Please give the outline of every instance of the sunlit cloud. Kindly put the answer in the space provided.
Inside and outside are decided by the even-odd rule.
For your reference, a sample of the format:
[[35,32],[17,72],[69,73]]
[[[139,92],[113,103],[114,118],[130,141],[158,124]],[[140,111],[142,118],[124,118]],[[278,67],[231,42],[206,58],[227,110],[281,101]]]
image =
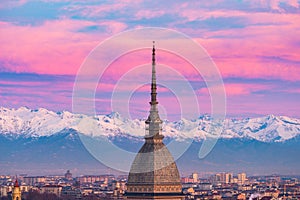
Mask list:
[[[71,109],[72,82],[88,53],[102,41],[113,35],[129,29],[155,26],[174,29],[185,33],[204,47],[217,65],[223,77],[228,100],[228,113],[232,115],[245,114],[243,115],[276,113],[294,116],[299,116],[299,110],[295,109],[299,107],[300,56],[298,52],[300,47],[300,8],[298,0],[233,0],[199,1],[187,2],[168,0],[163,2],[127,0],[115,1],[97,1],[45,0],[41,1],[25,0],[17,1],[13,0],[1,2],[0,9],[0,43],[1,47],[0,62],[0,72],[5,79],[0,80],[1,105],[15,107],[25,105],[32,107],[43,107],[57,109]],[[95,101],[99,103],[99,112],[109,112],[111,95],[120,79],[129,71],[140,65],[150,64],[149,49],[141,52],[132,52],[115,60],[102,76],[97,89]],[[167,65],[185,77],[196,91],[204,112],[210,112],[210,96],[202,78],[193,67],[183,59],[168,52],[157,50],[157,59],[159,65]],[[178,79],[162,69],[161,76],[166,78],[170,83],[179,84]],[[141,75],[139,71],[131,71],[132,80],[148,80],[146,76],[147,72]],[[134,98],[146,100],[147,86],[138,89],[142,96],[135,94]],[[171,97],[167,91],[161,89],[162,104],[169,101]],[[42,76],[35,81],[25,78],[24,74],[33,74]],[[52,76],[62,75],[59,82],[55,79],[47,79],[47,75]],[[125,86],[119,87],[119,91],[128,91],[131,87]],[[131,107],[135,112],[140,112],[138,108]],[[45,90],[51,82],[51,89]],[[156,49],[160,49],[158,40]],[[136,104],[139,100],[132,99]],[[89,88],[88,81],[85,86]],[[10,72],[13,76],[5,72]]]

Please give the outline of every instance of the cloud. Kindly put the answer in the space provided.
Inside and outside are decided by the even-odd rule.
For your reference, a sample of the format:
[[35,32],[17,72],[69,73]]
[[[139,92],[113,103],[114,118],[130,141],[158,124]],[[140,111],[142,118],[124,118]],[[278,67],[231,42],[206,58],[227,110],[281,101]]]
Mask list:
[[136,18],[139,19],[144,19],[142,18],[151,19],[149,18],[159,17],[165,14],[165,12],[161,10],[156,11],[148,10],[139,10],[135,15]]
[[[125,28],[125,25],[121,23],[112,21],[102,21],[101,23],[79,20],[62,19],[49,21],[40,26],[19,26],[4,22],[1,23],[0,32],[0,43],[2,48],[2,52],[0,56],[2,67],[11,69],[9,71],[22,72],[27,72],[53,74],[75,74],[86,56],[100,41],[107,37],[107,35],[116,33]],[[106,29],[106,33],[84,33],[76,31],[84,27],[98,25],[102,26]]]
[[[244,95],[248,96],[254,93],[263,92],[273,89],[272,86],[268,85],[251,83],[225,83],[224,86],[226,92],[226,96],[240,96]],[[197,91],[200,95],[209,95],[209,90],[219,91],[224,87],[221,85],[216,85],[209,88],[205,87],[202,88]]]
[[[74,76],[85,58],[98,43],[115,34],[131,28],[150,26],[157,26],[179,30],[190,36],[204,46],[219,68],[225,81],[225,85],[228,96],[229,113],[267,113],[276,112],[297,115],[299,105],[298,101],[299,97],[300,65],[299,49],[300,45],[300,29],[299,0],[241,0],[192,1],[187,2],[168,0],[163,2],[126,0],[116,1],[96,1],[46,0],[40,1],[26,0],[22,1],[3,1],[0,6],[0,43],[1,47],[0,62],[0,72],[18,72],[18,75],[5,74],[0,81],[1,104],[19,106],[23,105],[60,108],[58,107],[70,108],[71,80],[65,76],[59,77],[63,81],[58,85],[58,80],[52,79],[56,74]],[[97,88],[101,94],[97,94],[98,109],[108,111],[110,106],[108,99],[118,80],[130,70],[136,66],[149,63],[149,48],[143,52],[135,52],[119,58],[105,72],[102,81],[103,87]],[[199,90],[199,99],[206,112],[210,110],[210,101],[207,91],[203,88],[205,84],[200,76],[194,68],[181,58],[170,53],[158,50],[158,63],[169,65],[190,81],[194,89]],[[179,83],[175,76],[170,75],[167,71],[160,71],[161,77],[173,83]],[[142,74],[136,71],[131,74],[132,80],[149,80],[146,72]],[[31,76],[26,77],[24,73],[40,74],[42,79]],[[119,90],[126,91],[130,87],[123,85]],[[142,88],[140,92],[144,94],[147,91]],[[55,93],[59,94],[59,98],[55,98]],[[111,51],[119,47],[111,47]],[[227,81],[236,79],[240,81]],[[190,54],[195,53],[190,49]],[[52,80],[53,85],[49,85]]]
[[44,75],[37,74],[19,73],[8,73],[2,72],[0,75],[0,104],[5,107],[13,107],[17,108],[23,106],[27,106],[31,108],[38,108],[40,107],[51,108],[55,110],[60,110],[71,109],[71,100],[74,77],[70,76]]
[[0,8],[1,13],[0,16],[0,20],[20,25],[27,25],[36,26],[41,24],[48,20],[56,20],[60,18],[61,18],[61,8],[67,3],[61,2],[55,3],[39,1],[25,1],[21,3],[15,3],[15,5],[2,8]]
[[272,86],[268,85],[260,84],[251,83],[253,84],[247,83],[241,84],[225,84],[226,94],[226,95],[230,96],[239,95],[249,95],[253,93],[263,93],[268,90],[272,90],[273,89]]
[[212,31],[206,31],[202,38],[198,38],[197,41],[204,46],[217,64],[221,71],[223,76],[226,77],[230,76],[237,77],[275,79],[280,79],[292,81],[296,81],[300,80],[300,57],[298,53],[300,41],[298,35],[300,34],[298,20],[300,20],[300,16],[295,14],[286,14],[258,13],[255,15],[248,14],[247,18],[247,26],[237,31],[232,29]]
[[275,10],[283,11],[282,5],[285,4],[292,7],[297,8],[299,8],[299,4],[298,0],[249,0],[245,1],[251,3],[251,5],[257,7],[257,6],[261,7],[270,8],[270,9]]
[[0,5],[0,9],[7,8],[17,7],[20,6],[24,5],[27,1],[28,0],[3,0]]

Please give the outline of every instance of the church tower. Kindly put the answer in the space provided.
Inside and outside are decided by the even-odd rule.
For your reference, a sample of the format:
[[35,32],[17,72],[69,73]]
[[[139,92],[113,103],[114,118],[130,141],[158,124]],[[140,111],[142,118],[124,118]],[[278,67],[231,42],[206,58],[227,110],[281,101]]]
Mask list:
[[152,71],[151,90],[150,113],[145,123],[146,127],[145,143],[139,151],[134,160],[131,167],[128,178],[126,195],[127,199],[154,199],[175,200],[184,199],[182,192],[182,187],[178,170],[173,157],[163,142],[162,127],[162,121],[159,116],[158,111],[156,76],[155,47],[153,43],[152,56]]
[[12,193],[12,200],[21,200],[21,192],[17,178],[14,184],[14,187]]

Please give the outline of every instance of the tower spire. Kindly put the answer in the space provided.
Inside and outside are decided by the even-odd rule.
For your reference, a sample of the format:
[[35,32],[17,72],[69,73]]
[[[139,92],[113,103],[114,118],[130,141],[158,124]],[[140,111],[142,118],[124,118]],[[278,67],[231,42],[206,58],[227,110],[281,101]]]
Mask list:
[[21,200],[21,190],[18,182],[18,178],[16,175],[16,178],[13,189],[12,194],[12,200]]
[[157,97],[157,93],[156,74],[156,70],[155,47],[155,41],[153,41],[152,56],[152,70],[151,89],[151,101],[149,102],[151,106],[150,111],[150,113],[146,121],[145,120],[146,126],[146,132],[147,132],[146,136],[147,138],[158,137],[163,138],[162,133],[162,121],[159,116],[158,112],[157,103],[158,105]]
[[151,91],[151,100],[150,104],[153,105],[158,104],[156,97],[157,95],[156,77],[156,71],[155,66],[156,68],[155,52],[155,41],[153,41],[152,58],[152,74]]
[[163,123],[158,114],[158,102],[156,98],[157,92],[156,78],[155,46],[153,41],[152,58],[151,91],[150,112],[145,124],[145,142],[134,159],[129,174],[127,184],[127,190],[125,194],[127,200],[148,199],[183,200],[184,196],[182,192],[182,186],[180,180],[179,172],[173,157],[163,142],[162,127]]

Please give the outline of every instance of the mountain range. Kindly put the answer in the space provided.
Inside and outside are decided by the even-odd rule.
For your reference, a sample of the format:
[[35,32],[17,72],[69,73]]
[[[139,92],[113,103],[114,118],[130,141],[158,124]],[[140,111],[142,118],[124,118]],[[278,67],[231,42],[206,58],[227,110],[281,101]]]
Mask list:
[[[24,107],[13,109],[0,107],[0,174],[12,173],[47,174],[62,173],[70,168],[75,174],[94,174],[115,172],[114,168],[121,169],[117,167],[121,162],[108,165],[100,159],[96,154],[112,156],[111,149],[105,149],[102,143],[95,143],[93,148],[84,141],[95,141],[100,138],[107,140],[119,148],[129,152],[133,155],[137,152],[143,143],[144,129],[144,119],[126,119],[116,112],[106,115],[89,116],[81,114],[74,114],[67,111],[55,112],[42,108],[34,110]],[[270,174],[274,173],[287,174],[300,174],[300,120],[283,116],[268,115],[263,117],[239,119],[226,119],[222,121],[217,121],[206,114],[194,120],[184,119],[174,122],[164,120],[163,132],[165,144],[170,144],[175,141],[176,147],[182,146],[187,147],[178,158],[176,162],[182,174],[196,171],[200,173],[211,173],[223,171],[230,172],[240,172],[245,171],[251,174]],[[198,156],[199,149],[204,142],[217,137],[218,141],[212,150],[205,158],[201,159]],[[131,159],[123,156],[126,165],[130,165]],[[221,135],[216,135],[212,130],[216,130],[216,125]],[[97,154],[93,152],[96,147]],[[171,148],[170,152],[174,154]]]

